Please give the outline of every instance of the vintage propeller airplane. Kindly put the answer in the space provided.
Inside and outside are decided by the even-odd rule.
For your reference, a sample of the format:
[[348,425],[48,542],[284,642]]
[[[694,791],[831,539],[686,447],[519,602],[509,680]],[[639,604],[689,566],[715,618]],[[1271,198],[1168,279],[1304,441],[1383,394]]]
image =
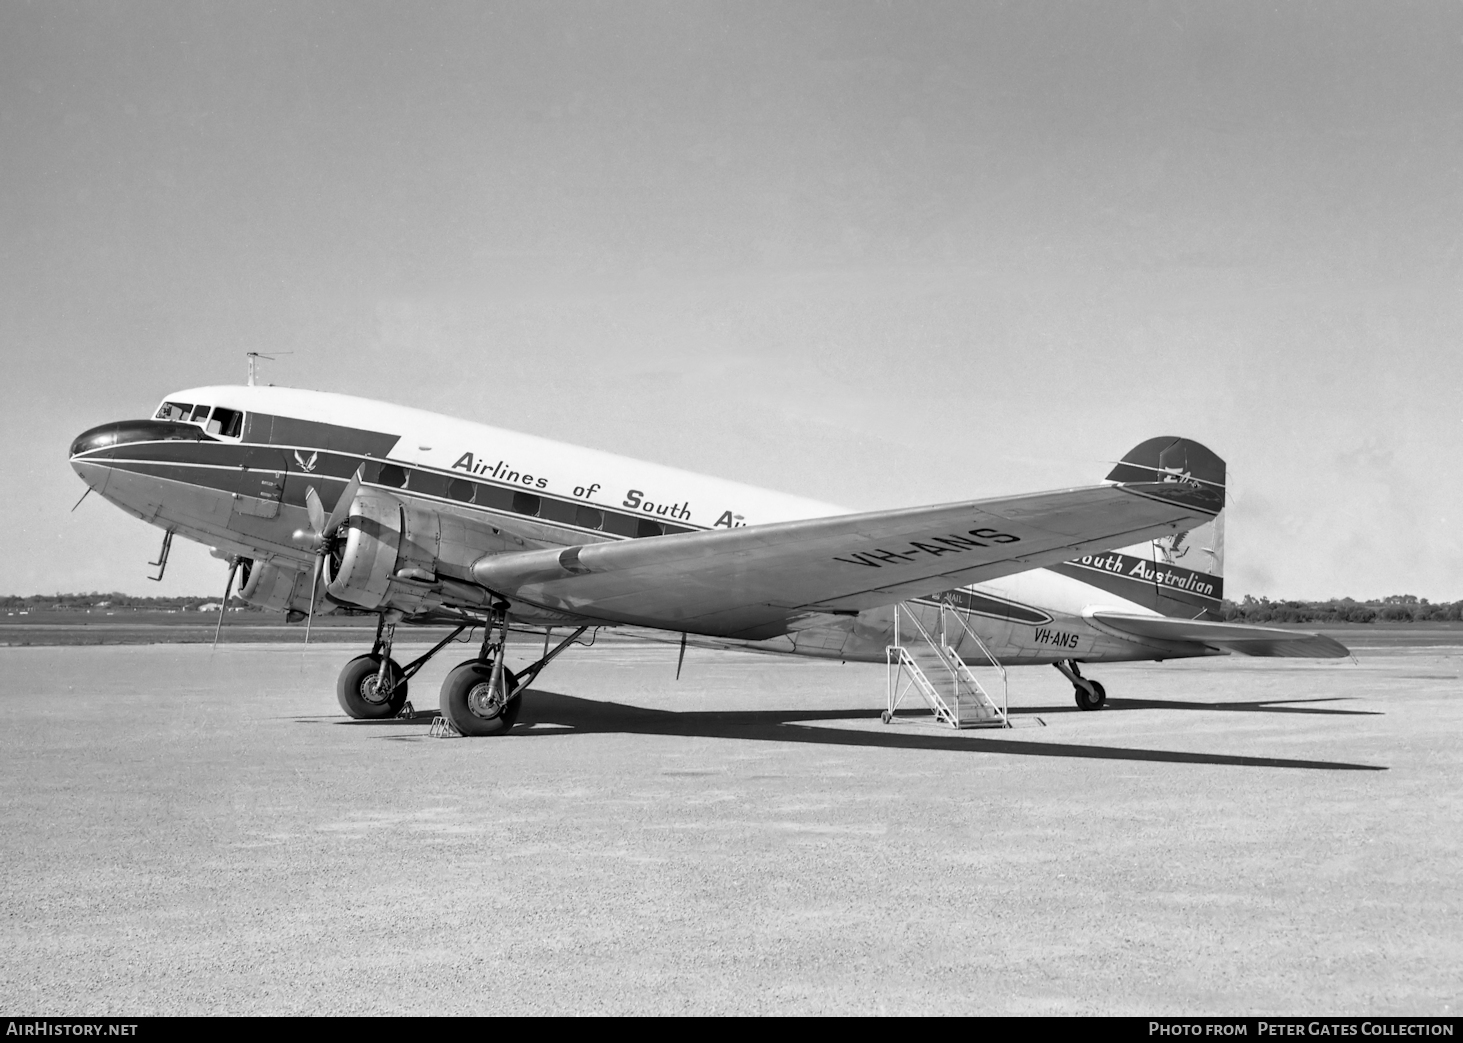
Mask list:
[[[239,573],[241,598],[311,624],[316,611],[375,613],[379,622],[372,650],[346,664],[336,685],[339,702],[352,718],[385,718],[401,710],[412,674],[466,628],[485,628],[479,655],[451,670],[441,688],[441,713],[463,735],[493,735],[511,729],[527,685],[591,626],[634,625],[698,639],[766,651],[896,664],[919,678],[948,670],[956,695],[935,712],[959,726],[968,665],[1051,664],[1071,679],[1079,707],[1096,710],[1106,699],[1101,683],[1082,676],[1080,664],[1224,654],[1344,657],[1345,647],[1321,635],[1221,622],[1225,464],[1201,444],[1177,437],[1150,438],[1129,452],[1101,484],[1057,491],[864,513],[409,408],[337,394],[253,384],[186,389],[167,396],[150,419],[109,423],[86,431],[70,446],[71,465],[94,492],[165,531],[162,564],[175,532],[209,546],[231,565],[225,599]],[[391,657],[397,624],[456,624],[451,637],[405,668]],[[503,665],[509,627],[545,630],[545,655],[518,676]],[[967,720],[1006,721],[986,700]],[[572,632],[549,651],[549,635],[560,627]]]

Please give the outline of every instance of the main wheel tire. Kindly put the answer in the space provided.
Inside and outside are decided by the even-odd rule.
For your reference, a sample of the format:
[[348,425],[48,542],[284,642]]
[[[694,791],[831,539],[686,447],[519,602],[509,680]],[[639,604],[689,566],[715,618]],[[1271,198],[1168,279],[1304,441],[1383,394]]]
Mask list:
[[337,684],[337,697],[340,705],[347,715],[355,719],[381,719],[395,717],[400,711],[408,698],[408,684],[401,666],[394,660],[388,660],[388,673],[389,689],[384,692],[378,691],[377,682],[382,658],[377,655],[363,655],[348,662],[339,676]]
[[[490,688],[493,663],[474,660],[462,663],[449,672],[442,685],[440,699],[440,712],[463,736],[491,736],[504,734],[511,729],[521,709],[522,696],[516,696],[500,707],[493,703]],[[503,671],[503,683],[509,693],[517,687],[517,676],[505,667]]]
[[1091,694],[1081,685],[1074,686],[1075,700],[1078,707],[1083,710],[1096,710],[1102,708],[1106,700],[1105,690],[1101,683],[1096,681],[1088,681],[1092,688]]

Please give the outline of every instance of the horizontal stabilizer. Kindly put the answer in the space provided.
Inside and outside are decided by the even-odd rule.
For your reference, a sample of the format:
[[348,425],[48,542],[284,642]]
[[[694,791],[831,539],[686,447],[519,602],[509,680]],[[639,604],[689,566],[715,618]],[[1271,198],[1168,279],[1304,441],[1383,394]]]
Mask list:
[[1198,643],[1236,653],[1259,657],[1335,658],[1350,656],[1350,651],[1338,641],[1317,633],[1243,624],[1095,611],[1084,614],[1098,628],[1121,638],[1161,646]]

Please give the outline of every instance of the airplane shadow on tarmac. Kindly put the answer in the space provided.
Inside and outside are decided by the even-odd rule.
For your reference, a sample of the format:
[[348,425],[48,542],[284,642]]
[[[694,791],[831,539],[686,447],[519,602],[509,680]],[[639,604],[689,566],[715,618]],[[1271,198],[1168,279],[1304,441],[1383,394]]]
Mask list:
[[[1109,699],[1103,710],[1171,709],[1263,713],[1336,715],[1343,716],[1384,716],[1381,711],[1358,710],[1294,705],[1302,703],[1334,702],[1344,697],[1319,697],[1311,699],[1284,699],[1210,703],[1169,699],[1151,700],[1124,698]],[[1022,712],[1047,714],[1071,712],[1083,712],[1073,705],[1024,708]]]
[[[912,731],[907,724],[920,721],[918,716],[877,731],[821,726],[813,722],[878,719],[880,710],[864,708],[840,710],[669,711],[580,698],[542,690],[530,691],[509,741],[591,733],[614,733],[733,739],[1027,756],[1058,757],[1342,771],[1386,771],[1387,767],[1353,763],[1043,742],[1010,738],[1011,732],[993,733]],[[1220,704],[1122,700],[1108,703],[1115,708],[1167,707],[1275,711],[1267,702]],[[429,726],[436,712],[421,710],[409,718],[335,721],[349,727]],[[1359,711],[1314,710],[1308,712],[1351,713]],[[538,732],[531,725],[558,725]],[[412,740],[416,737],[395,735],[382,738]],[[1025,708],[1023,715],[1039,711]]]

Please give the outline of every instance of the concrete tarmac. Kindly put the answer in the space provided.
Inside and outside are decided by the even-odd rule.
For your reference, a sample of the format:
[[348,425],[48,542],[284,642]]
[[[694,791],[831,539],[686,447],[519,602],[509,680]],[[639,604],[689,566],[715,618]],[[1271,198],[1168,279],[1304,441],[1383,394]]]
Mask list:
[[1109,709],[1083,714],[1050,667],[1012,670],[1012,711],[1033,726],[1002,732],[955,732],[918,719],[882,725],[883,668],[690,649],[678,683],[673,645],[571,649],[542,676],[511,736],[481,740],[428,738],[440,678],[464,654],[442,656],[412,682],[413,720],[356,723],[340,714],[332,691],[346,648],[254,645],[0,648],[0,861],[0,1010],[9,1015],[468,1013],[1456,1014],[1463,990],[1463,727],[1457,648],[1394,649],[1339,662],[1227,659],[1091,668],[1109,691]]

